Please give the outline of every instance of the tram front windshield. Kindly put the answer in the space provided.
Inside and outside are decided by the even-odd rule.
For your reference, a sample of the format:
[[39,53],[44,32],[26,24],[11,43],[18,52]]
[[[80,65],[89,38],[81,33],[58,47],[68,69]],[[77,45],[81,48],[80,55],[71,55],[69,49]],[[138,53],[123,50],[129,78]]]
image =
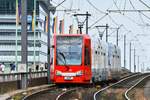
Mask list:
[[82,47],[82,37],[80,36],[57,36],[56,41],[57,39],[56,46],[56,51],[57,55],[56,59],[57,61],[57,65],[81,65]]

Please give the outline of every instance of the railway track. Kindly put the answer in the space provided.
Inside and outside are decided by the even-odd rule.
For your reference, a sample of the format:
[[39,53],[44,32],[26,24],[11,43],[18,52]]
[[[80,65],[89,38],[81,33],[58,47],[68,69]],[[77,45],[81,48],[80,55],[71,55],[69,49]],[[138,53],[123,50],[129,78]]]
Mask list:
[[[142,79],[138,81],[140,82],[138,82],[127,90],[126,89],[125,96],[126,100],[142,100],[140,99],[146,100],[145,96],[144,95],[144,91],[143,91],[145,87],[143,86],[145,86],[145,85],[150,79],[150,75],[146,76]],[[146,87],[146,88],[150,88],[148,87]],[[142,94],[141,92],[142,90]],[[137,96],[138,95],[140,96]]]
[[[98,89],[97,87],[96,89],[96,85],[92,86],[93,85],[86,87],[84,87],[84,86],[73,89],[74,90],[67,91],[63,93],[58,96],[57,100],[93,100],[94,93],[99,90]],[[128,75],[125,74],[123,78],[122,76],[122,80],[124,78],[126,78],[133,75],[134,74],[130,75],[132,74]],[[135,75],[138,74],[137,72]],[[100,88],[99,85],[98,87]]]
[[63,92],[57,96],[56,100],[64,100],[68,99],[68,98],[70,94],[78,89],[79,89],[79,87],[77,88],[71,89],[64,92]]
[[63,95],[69,91],[71,91],[75,89],[75,87],[63,87],[53,86],[55,87],[51,87],[51,88],[40,91],[38,91],[29,95],[27,95],[27,96],[22,99],[24,100],[59,100],[62,96],[60,95]]
[[65,87],[67,88],[53,87],[53,88],[41,91],[39,91],[30,95],[26,96],[23,100],[92,100],[93,98],[94,91],[95,92],[97,91],[95,87],[91,88],[87,87],[83,87],[79,86],[80,87]]
[[[80,85],[82,86],[71,87],[73,86],[69,87],[61,87],[55,86],[48,88],[50,89],[41,90],[43,91],[38,91],[29,95],[27,95],[26,98],[25,96],[23,100],[93,100],[94,93],[100,89],[102,87],[100,86],[99,85],[97,89],[97,85],[90,85],[86,86]],[[126,76],[126,78],[128,77],[130,76]],[[135,76],[134,74],[133,76]]]
[[95,93],[94,94],[94,100],[125,100],[124,94],[127,90],[138,82],[142,79],[148,75],[150,74],[137,74],[132,76],[126,77],[126,78],[121,80],[118,82],[107,87],[100,90]]
[[79,87],[69,91],[67,91],[61,95],[59,96],[57,100],[92,100],[93,98],[94,93],[97,91],[96,87],[95,86],[91,87],[93,86],[87,87],[81,86],[83,87]]
[[56,85],[54,86],[44,90],[38,91],[35,92],[31,94],[24,97],[23,100],[55,100],[56,96],[57,98],[58,93],[60,93],[64,90],[61,88],[62,89],[58,88]]

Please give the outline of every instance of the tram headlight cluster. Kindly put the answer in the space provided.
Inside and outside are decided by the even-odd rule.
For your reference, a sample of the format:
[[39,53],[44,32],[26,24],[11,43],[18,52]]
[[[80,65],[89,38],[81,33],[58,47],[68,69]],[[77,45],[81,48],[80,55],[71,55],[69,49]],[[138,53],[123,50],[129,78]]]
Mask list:
[[60,71],[56,71],[56,75],[59,76],[63,75],[62,74],[62,72]]
[[76,74],[76,76],[80,76],[84,74],[83,73],[82,71],[77,71]]

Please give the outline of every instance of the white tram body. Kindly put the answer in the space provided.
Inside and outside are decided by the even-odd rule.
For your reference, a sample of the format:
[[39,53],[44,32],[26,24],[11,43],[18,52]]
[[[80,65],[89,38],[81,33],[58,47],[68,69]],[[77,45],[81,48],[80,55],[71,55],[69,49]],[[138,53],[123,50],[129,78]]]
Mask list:
[[120,78],[121,62],[121,55],[120,48],[117,46],[110,43],[107,43],[103,41],[99,40],[96,41],[94,39],[94,42],[91,42],[95,44],[92,44],[92,79],[94,82],[105,81],[109,80],[118,79]]

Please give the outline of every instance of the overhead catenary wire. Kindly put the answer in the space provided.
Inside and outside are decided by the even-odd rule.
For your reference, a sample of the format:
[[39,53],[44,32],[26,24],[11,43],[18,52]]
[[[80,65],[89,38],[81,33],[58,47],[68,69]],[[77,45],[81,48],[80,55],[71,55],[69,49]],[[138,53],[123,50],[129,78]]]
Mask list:
[[[124,15],[124,13],[123,14],[121,13],[122,11],[124,12],[125,11],[126,12],[125,8],[126,6],[125,6],[126,4],[124,4],[124,11],[123,10],[120,10],[120,9],[116,10],[118,12],[125,17],[137,25],[138,25],[138,26],[142,24],[138,23],[137,21],[125,15]],[[144,14],[145,17],[147,17],[148,19],[150,19],[150,17],[149,17],[141,11],[143,11],[145,12],[145,11],[148,12],[148,10],[136,10],[136,12],[138,12],[140,14],[141,13]],[[142,46],[142,44],[137,37],[135,37],[137,39],[140,46]],[[133,9],[135,9],[136,7],[135,8],[131,1],[130,1],[130,3]],[[141,20],[144,22],[144,20],[141,15],[140,15]],[[124,26],[124,28],[125,30],[129,30]],[[113,4],[117,5],[116,3]],[[114,20],[112,21],[114,23]],[[133,11],[134,12],[135,10]],[[115,2],[115,1],[113,0]],[[115,23],[116,24],[116,22]],[[126,2],[126,1],[125,1]],[[117,7],[118,8],[118,7]],[[128,11],[128,10],[127,10]],[[110,15],[110,14],[109,15]],[[110,16],[109,16],[110,17]],[[113,19],[113,18],[112,18]],[[132,32],[132,31],[131,31]],[[133,33],[132,33],[133,34]],[[119,40],[120,40],[120,39]]]
[[100,31],[99,27],[96,27],[97,31],[98,31],[99,35],[101,38],[102,40],[103,35],[106,30],[106,28],[102,31]]
[[115,5],[119,12],[120,14],[121,12],[118,6],[117,5],[117,1],[115,1],[113,0],[114,5]]
[[130,1],[132,0],[129,0],[130,3],[133,9],[135,9],[135,8],[132,2]]
[[[68,10],[69,9],[61,4],[61,5],[59,5],[60,3],[59,4],[55,2],[54,0],[52,0],[51,2],[54,3],[55,5],[57,5],[57,8],[59,8],[59,6],[61,6],[63,8]],[[61,2],[63,3],[64,1]],[[65,12],[65,10],[64,11]],[[58,5],[59,5],[59,6]],[[57,10],[56,11],[57,11]],[[62,11],[63,11],[63,10]]]
[[63,4],[66,0],[64,0],[56,6],[56,8]]
[[[136,21],[129,17],[124,14],[120,13],[123,11],[123,12],[127,10],[124,9],[124,11],[119,9],[117,5],[117,2],[113,0],[113,2],[118,10],[115,11],[117,11],[122,15],[128,19],[129,20],[136,24],[136,25],[140,26],[142,25],[136,22]],[[140,12],[137,10],[136,9],[131,1],[132,0],[129,0],[130,4],[134,10],[135,12],[135,10],[137,11]],[[107,10],[109,13],[113,11],[110,10]],[[125,7],[124,6],[124,8],[125,8]],[[114,21],[113,20],[113,22],[114,22]]]
[[88,0],[86,0],[92,7],[98,11],[103,14],[107,14],[106,13],[97,8],[97,7]]
[[92,24],[89,26],[89,30],[90,29],[96,24],[108,15],[108,13],[105,14],[105,15],[101,17]]
[[142,12],[139,12],[148,19],[150,20],[150,17],[146,15]]
[[124,11],[126,7],[126,0],[125,0],[124,5]]
[[[53,0],[51,2],[58,6],[58,5],[65,9],[66,9],[68,8],[62,5],[63,4],[60,5]],[[58,8],[58,7],[57,6],[57,8]]]
[[139,0],[140,2],[148,8],[150,9],[150,6],[149,6],[144,2],[141,0]]
[[[126,8],[126,1],[128,0],[125,0],[124,3],[123,9],[125,10]],[[123,14],[124,14],[124,13],[123,12]]]
[[[132,36],[134,37],[135,40],[136,38],[136,40],[142,48],[142,45],[140,41],[137,37],[137,35]],[[127,31],[126,35],[128,35],[130,33],[135,34],[130,30],[129,30],[124,26],[123,26],[126,31]],[[130,40],[128,41],[132,41],[132,39]],[[120,39],[119,38],[119,40],[120,40]]]
[[126,14],[120,14],[123,15],[125,17],[129,20],[136,24],[136,25],[140,26],[143,25],[136,22],[136,21],[128,16],[124,15]]
[[139,16],[143,24],[145,24],[145,23],[142,17],[140,12],[139,11]]
[[78,0],[78,9],[80,9],[80,0]]
[[[121,11],[117,5],[117,1],[115,1],[113,0],[114,5],[115,5],[118,10],[120,14],[124,16],[131,21],[139,26],[140,26],[140,24],[136,22],[136,21],[129,17],[124,15],[124,14],[121,13],[122,9]],[[130,3],[133,8],[134,10],[135,8],[131,1],[129,0]],[[111,12],[109,10],[106,11]],[[113,20],[112,20],[113,22],[115,21]],[[125,8],[125,7],[124,6],[124,8]],[[109,15],[109,17],[110,17],[110,16]],[[115,22],[115,24],[116,24],[116,23]]]
[[[126,18],[130,20],[134,23],[138,25],[140,25],[140,24],[136,22],[136,21],[131,18],[127,16],[125,16]],[[111,19],[114,24],[118,26],[117,22],[110,16],[110,13],[109,15],[110,20]],[[132,3],[133,2],[130,2],[133,8],[135,9],[135,8]],[[117,6],[117,5],[115,1],[113,0],[115,5]],[[125,15],[119,12],[120,14],[124,16]],[[129,30],[127,28],[124,29]],[[117,8],[118,8],[119,7],[117,7]],[[118,11],[119,11],[119,10],[118,9]],[[120,39],[119,38],[119,40],[120,40]]]
[[[115,5],[118,10],[106,10],[110,13],[111,12],[118,12],[124,16],[131,21],[139,26],[145,26],[143,25],[138,23],[138,22],[124,14],[125,13],[122,14],[121,12],[135,12],[142,13],[142,16],[143,14],[146,18],[150,19],[150,17],[149,17],[142,12],[149,12],[149,10],[137,10],[136,8],[131,1],[132,0],[129,0],[130,4],[134,10],[127,10],[123,9],[125,10],[120,10],[117,5],[116,1],[113,0],[113,1]],[[138,15],[141,17],[139,17],[142,21],[143,23],[144,21],[144,18],[143,20],[140,14]],[[142,3],[146,5],[144,6],[148,6],[146,7],[150,8],[146,3]],[[143,2],[140,0],[139,0],[139,1]],[[125,2],[126,2],[126,1],[125,0]],[[125,5],[125,4],[124,3],[124,5]],[[125,9],[125,6],[124,7]],[[144,24],[145,24],[146,23],[144,23]]]
[[109,15],[108,15],[110,19],[110,21],[111,19],[113,23],[117,26],[119,26],[119,24]]
[[[116,25],[119,29],[121,26],[125,26],[123,24],[119,25],[109,14],[110,21],[111,19],[113,23],[116,24]],[[108,35],[109,36],[113,35],[111,34],[117,31],[115,30]],[[121,35],[120,33],[119,35]],[[119,39],[118,38],[118,40],[119,40]]]
[[118,7],[121,8],[121,7],[123,3],[122,4],[123,0],[120,0],[119,5]]
[[[139,13],[139,16],[141,20],[143,23],[144,25],[145,23],[140,13],[141,13],[141,11],[137,12]],[[131,5],[134,10],[137,10],[134,6],[132,2],[130,1],[132,0],[129,0],[129,1]],[[140,1],[142,0],[138,0]]]
[[[118,26],[120,26],[109,14],[110,21],[111,19],[113,23],[117,25],[116,26],[120,27]],[[129,30],[122,24],[121,26],[123,26],[126,31],[131,31]]]
[[117,31],[115,30],[113,31],[112,32],[108,34],[108,36],[112,36],[113,33]]
[[[134,23],[138,25],[142,25],[138,23],[136,20],[133,19],[133,18],[128,17],[127,15],[125,17],[126,17]],[[91,24],[92,26],[89,27],[89,28],[92,28],[93,26],[99,22],[98,20],[100,19],[96,20],[93,24]],[[115,25],[118,25],[111,19],[111,15],[110,14],[108,14],[110,19],[112,20],[113,23],[115,23]],[[126,8],[127,0],[125,0],[124,9]],[[117,2],[118,0],[113,0],[117,6]],[[91,2],[90,0],[87,0],[88,3],[90,4]],[[96,10],[98,11],[99,9],[94,5],[95,6],[94,9],[95,9],[95,7],[96,7]],[[131,0],[130,1],[131,2],[131,5],[135,6],[133,4],[133,2],[131,2]],[[92,7],[94,6],[92,6],[94,4],[92,3],[92,5],[91,5]],[[106,16],[107,14],[103,15]],[[118,9],[119,9],[119,6]],[[89,1],[89,2],[88,1]],[[134,7],[135,8],[135,7]],[[104,12],[105,13],[105,12]],[[101,19],[101,18],[100,18]],[[103,18],[102,18],[103,19]],[[93,21],[92,21],[93,22]],[[98,22],[97,21],[98,21]]]

